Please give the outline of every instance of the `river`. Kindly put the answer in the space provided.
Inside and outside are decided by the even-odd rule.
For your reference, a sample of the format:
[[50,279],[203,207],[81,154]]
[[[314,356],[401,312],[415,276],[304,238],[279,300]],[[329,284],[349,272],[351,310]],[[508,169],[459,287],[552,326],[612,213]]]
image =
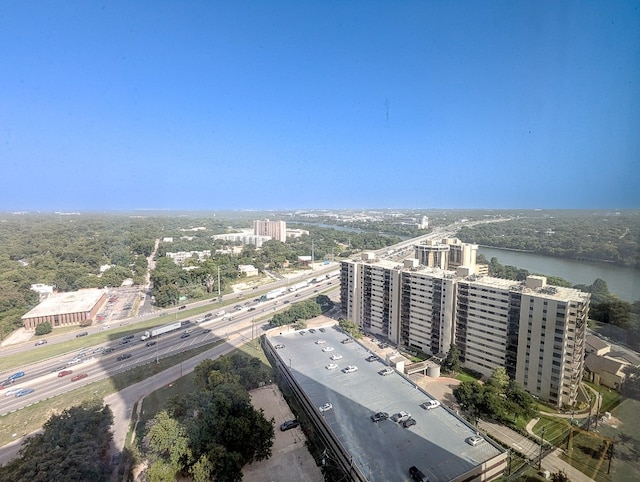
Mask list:
[[551,257],[547,256],[523,252],[505,250],[493,248],[480,247],[478,253],[483,255],[489,260],[493,257],[497,258],[500,264],[514,266],[525,269],[531,273],[535,273],[561,277],[573,284],[582,284],[591,285],[597,277],[607,282],[609,290],[623,300],[632,302],[640,299],[640,270],[603,263],[596,263]]

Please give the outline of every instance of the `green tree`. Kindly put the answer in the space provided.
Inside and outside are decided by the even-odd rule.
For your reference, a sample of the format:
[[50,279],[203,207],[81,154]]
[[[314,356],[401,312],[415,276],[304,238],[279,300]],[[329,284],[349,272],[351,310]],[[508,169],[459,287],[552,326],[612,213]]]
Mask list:
[[504,367],[497,367],[494,371],[491,376],[487,381],[487,385],[494,388],[501,395],[505,394],[509,383],[509,378]]
[[359,326],[354,322],[350,320],[343,319],[339,321],[339,326],[343,331],[347,333],[351,336],[356,339],[362,338],[363,333]]
[[561,468],[558,472],[551,474],[551,478],[552,482],[571,482],[571,480],[565,472]]
[[443,361],[442,366],[447,372],[454,373],[458,372],[460,368],[459,350],[456,344],[451,344],[449,351],[446,357]]

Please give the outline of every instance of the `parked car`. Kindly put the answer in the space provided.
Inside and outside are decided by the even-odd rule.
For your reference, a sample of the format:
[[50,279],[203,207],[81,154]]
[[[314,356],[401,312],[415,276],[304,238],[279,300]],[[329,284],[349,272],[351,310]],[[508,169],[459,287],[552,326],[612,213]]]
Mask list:
[[426,402],[425,401],[422,405],[421,403],[421,407],[427,410],[433,409],[439,407],[441,404],[441,402],[437,400],[430,400]]
[[331,403],[329,402],[327,402],[319,407],[319,411],[321,412],[325,412],[330,410],[333,408]]
[[324,328],[319,328],[319,331],[323,333],[326,331]]
[[315,344],[321,345],[319,344],[324,344],[327,342],[323,339],[319,339],[315,341]]
[[47,344],[47,340],[40,340],[35,343],[35,346],[39,346]]
[[299,421],[294,419],[295,420],[290,420],[286,421],[281,424],[280,429],[282,431],[286,431],[295,428],[299,426]]
[[338,368],[338,365],[333,363],[326,365],[325,369],[326,368],[328,370],[332,370]]
[[410,418],[402,422],[402,426],[405,428],[408,428],[417,424],[416,420],[412,418]]
[[89,335],[87,331],[84,332],[82,332],[75,335],[76,337],[77,338]]
[[401,423],[411,418],[411,414],[407,412],[403,411],[401,411],[391,416],[391,419],[395,422]]
[[414,482],[428,482],[428,477],[421,471],[415,466],[413,466],[409,468],[409,473]]
[[273,347],[276,349],[281,349],[285,348],[285,345],[281,344],[277,344]]
[[131,357],[131,354],[126,353],[119,356],[117,358],[118,361],[122,361],[127,359]]
[[59,377],[63,377],[71,374],[74,372],[71,370],[62,370],[64,371],[60,371],[57,376]]
[[348,366],[342,370],[345,373],[352,373],[357,371],[358,369],[358,367],[356,366]]
[[350,338],[346,338],[342,340],[341,343],[344,344],[352,343],[354,341]]
[[71,379],[72,382],[78,381],[87,377],[88,377],[88,374],[86,373],[82,373],[80,374],[74,375]]
[[309,332],[313,334],[314,333],[317,331],[314,329],[309,329]]
[[478,445],[479,444],[484,441],[484,438],[478,435],[476,435],[466,439],[466,442],[471,445],[474,446]]
[[380,375],[385,376],[390,375],[394,373],[394,369],[389,367],[386,368],[378,372]]
[[378,357],[375,355],[371,355],[365,359],[367,360],[365,361],[369,362],[373,362],[378,360]]
[[329,352],[334,351],[334,348],[330,346],[328,346],[322,349],[323,352]]
[[389,418],[389,414],[386,412],[377,412],[371,416],[372,421],[377,423],[378,422],[382,420],[385,420]]
[[330,357],[331,360],[338,360],[343,358],[344,357],[340,354],[335,354]]

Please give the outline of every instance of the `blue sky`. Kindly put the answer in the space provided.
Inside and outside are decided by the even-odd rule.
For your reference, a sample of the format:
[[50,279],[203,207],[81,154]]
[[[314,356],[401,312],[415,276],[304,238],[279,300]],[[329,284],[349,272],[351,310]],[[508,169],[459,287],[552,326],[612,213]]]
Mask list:
[[408,1],[270,1],[81,1],[3,2],[0,15],[0,159],[2,170],[0,210],[239,209],[358,208],[640,208],[640,2]]

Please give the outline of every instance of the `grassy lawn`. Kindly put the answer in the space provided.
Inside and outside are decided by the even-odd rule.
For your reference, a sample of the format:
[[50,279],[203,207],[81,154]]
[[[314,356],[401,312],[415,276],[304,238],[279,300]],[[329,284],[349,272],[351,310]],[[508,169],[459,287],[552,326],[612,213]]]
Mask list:
[[583,382],[591,388],[599,392],[602,397],[602,405],[600,410],[601,414],[607,411],[610,412],[616,407],[620,404],[623,399],[622,395],[617,391],[611,390],[606,387],[601,386],[592,384],[593,383]]
[[562,458],[589,477],[599,482],[608,482],[612,480],[611,476],[607,474],[608,460],[608,451],[610,447],[609,439],[603,437],[597,434],[588,432],[578,429],[574,429],[571,433],[568,443],[564,446],[568,448]]
[[154,363],[135,368],[100,381],[78,388],[74,390],[47,400],[43,400],[28,407],[6,415],[0,418],[0,446],[11,442],[14,438],[12,434],[21,437],[38,429],[49,419],[51,415],[60,413],[65,409],[78,404],[80,401],[97,397],[101,399],[128,386],[148,378],[164,370],[211,348],[221,342],[219,341],[206,345],[162,359],[158,364]]
[[544,440],[556,446],[562,446],[565,442],[569,432],[570,424],[570,420],[566,419],[541,415],[540,419],[533,429],[533,432],[537,435],[541,437],[544,429]]
[[463,369],[456,374],[455,379],[456,379],[462,382],[467,382],[478,381],[479,379],[478,377],[470,373],[466,372]]

